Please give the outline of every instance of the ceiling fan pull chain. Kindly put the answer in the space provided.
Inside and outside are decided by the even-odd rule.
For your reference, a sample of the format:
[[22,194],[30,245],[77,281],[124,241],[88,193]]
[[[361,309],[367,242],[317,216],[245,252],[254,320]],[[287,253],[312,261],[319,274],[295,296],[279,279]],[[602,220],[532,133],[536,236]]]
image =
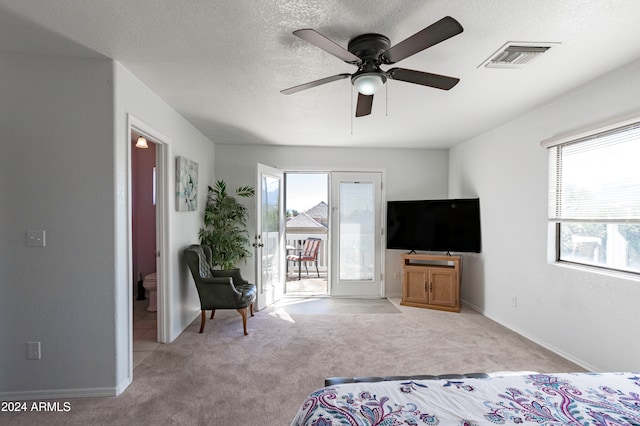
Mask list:
[[353,136],[353,121],[354,117],[353,110],[353,96],[354,98],[353,89],[353,85],[351,85],[350,98],[350,103],[351,103],[349,116],[350,116],[351,136]]

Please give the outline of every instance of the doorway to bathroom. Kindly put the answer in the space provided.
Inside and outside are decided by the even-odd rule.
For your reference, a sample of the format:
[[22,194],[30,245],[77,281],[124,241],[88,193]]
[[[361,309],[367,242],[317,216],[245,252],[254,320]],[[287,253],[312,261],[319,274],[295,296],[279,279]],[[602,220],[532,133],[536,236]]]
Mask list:
[[157,157],[158,145],[137,131],[131,130],[131,244],[133,311],[132,323],[133,327],[133,368],[159,345],[158,340],[157,265]]
[[[171,198],[168,172],[170,155],[170,138],[128,113],[127,120],[128,137],[127,142],[128,162],[127,166],[128,184],[126,190],[128,203],[128,232],[127,267],[129,279],[126,292],[129,308],[128,324],[129,372],[132,379],[134,367],[161,343],[169,342],[170,309],[171,303],[170,296],[166,290],[167,280],[171,275],[171,264],[167,261],[165,253],[169,253],[169,202]],[[134,150],[147,152],[148,159],[146,167],[137,167],[137,162],[133,157],[138,155]],[[134,234],[154,242],[149,245],[147,240],[141,245],[136,241],[134,258]],[[141,136],[146,140],[148,148],[139,148],[135,146]],[[149,309],[150,296],[156,301],[155,312]],[[148,222],[154,224],[146,231],[138,233],[138,228],[144,227]],[[143,327],[148,328],[146,332],[134,331],[134,310],[137,329]],[[155,298],[152,293],[155,270]],[[145,300],[135,300],[144,292]],[[144,208],[140,214],[140,202]],[[140,261],[140,253],[146,261]],[[143,201],[134,202],[135,197]],[[140,184],[141,179],[146,183]],[[142,279],[142,286],[138,285]]]

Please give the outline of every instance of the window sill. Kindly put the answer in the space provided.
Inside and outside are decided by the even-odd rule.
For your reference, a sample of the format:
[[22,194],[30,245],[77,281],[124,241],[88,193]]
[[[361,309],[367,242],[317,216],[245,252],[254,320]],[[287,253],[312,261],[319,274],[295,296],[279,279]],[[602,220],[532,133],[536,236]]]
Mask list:
[[604,268],[588,265],[570,262],[568,261],[554,261],[550,264],[560,267],[570,269],[602,275],[609,277],[634,281],[640,282],[640,274],[638,273],[628,272]]

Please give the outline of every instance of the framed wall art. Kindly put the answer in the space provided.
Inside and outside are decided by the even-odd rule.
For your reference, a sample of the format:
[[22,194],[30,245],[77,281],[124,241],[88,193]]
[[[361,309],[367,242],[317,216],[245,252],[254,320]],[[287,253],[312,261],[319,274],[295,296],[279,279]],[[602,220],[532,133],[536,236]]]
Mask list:
[[197,210],[198,178],[198,163],[177,155],[176,160],[176,211],[193,211]]

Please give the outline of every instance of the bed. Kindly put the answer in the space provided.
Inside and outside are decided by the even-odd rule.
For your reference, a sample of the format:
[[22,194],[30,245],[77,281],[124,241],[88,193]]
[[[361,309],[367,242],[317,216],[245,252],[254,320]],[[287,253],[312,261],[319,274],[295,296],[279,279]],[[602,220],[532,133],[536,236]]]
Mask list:
[[324,387],[310,394],[302,404],[292,422],[292,426],[381,425],[482,425],[505,424],[572,425],[640,425],[640,373],[578,373],[542,374],[530,372],[514,374],[501,373],[485,374],[377,378],[328,378]]

